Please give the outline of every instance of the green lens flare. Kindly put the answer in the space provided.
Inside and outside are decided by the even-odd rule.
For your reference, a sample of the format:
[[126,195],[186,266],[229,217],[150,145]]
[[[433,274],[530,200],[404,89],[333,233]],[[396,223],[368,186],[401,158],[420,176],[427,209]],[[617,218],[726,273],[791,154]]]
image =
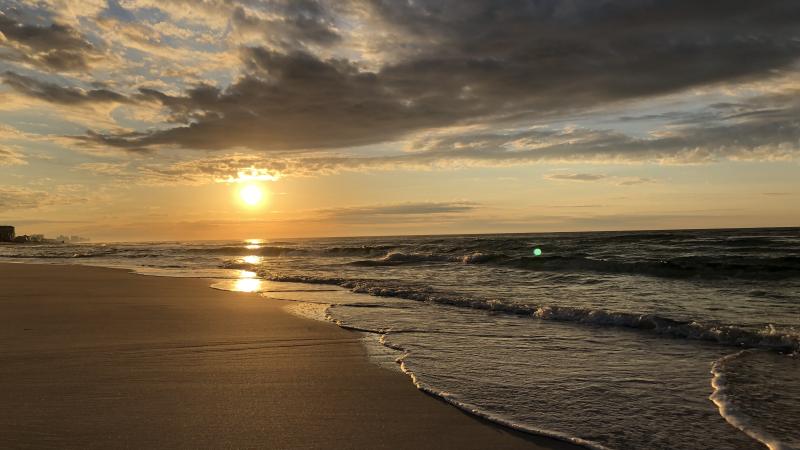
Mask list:
[[540,248],[536,248],[533,250],[533,254],[536,256],[541,256],[542,254],[542,250]]

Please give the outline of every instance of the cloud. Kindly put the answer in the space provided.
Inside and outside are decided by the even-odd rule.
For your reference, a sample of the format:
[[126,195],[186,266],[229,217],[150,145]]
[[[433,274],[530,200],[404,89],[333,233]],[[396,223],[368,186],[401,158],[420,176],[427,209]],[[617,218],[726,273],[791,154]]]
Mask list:
[[580,173],[554,173],[544,175],[543,179],[554,181],[584,182],[607,181],[611,181],[620,186],[629,186],[656,182],[657,181],[651,178],[635,176],[631,177],[611,176],[604,174]]
[[[176,95],[149,90],[144,93],[170,109],[178,125],[170,129],[123,135],[91,134],[91,139],[100,144],[124,148],[171,146],[217,150],[241,147],[265,151],[352,147],[398,139],[413,132],[465,123],[499,123],[510,120],[540,121],[634,99],[645,98],[718,83],[760,79],[791,70],[800,53],[792,18],[800,17],[800,6],[792,0],[774,0],[756,3],[743,0],[698,4],[688,0],[666,2],[627,0],[607,2],[517,1],[385,2],[376,0],[362,4],[371,21],[389,27],[400,42],[415,48],[401,60],[386,58],[382,67],[366,70],[356,58],[323,57],[299,45],[247,47],[241,53],[244,75],[227,87],[204,86]],[[249,15],[238,14],[240,27],[258,26]],[[286,30],[288,42],[298,40]],[[308,20],[318,24],[316,14]]]
[[353,207],[341,208],[329,210],[322,210],[339,217],[355,215],[359,216],[368,215],[407,215],[455,213],[459,213],[471,211],[477,208],[479,204],[472,202],[460,201],[462,202],[432,202],[410,203],[403,203],[373,206]]
[[262,158],[256,155],[233,154],[217,157],[179,161],[168,165],[162,164],[146,164],[139,167],[135,177],[140,183],[148,185],[197,185],[226,182],[227,183],[253,181],[275,181],[283,176],[282,168],[286,167],[286,163],[277,163],[273,165],[270,160]]
[[554,174],[547,174],[543,177],[548,180],[565,181],[594,181],[606,179],[609,177],[607,175],[599,174],[577,173],[558,173]]
[[429,161],[446,160],[499,165],[517,163],[548,162],[628,163],[692,164],[729,160],[745,161],[754,160],[771,161],[796,159],[800,154],[800,123],[795,119],[800,113],[800,101],[797,92],[791,91],[776,95],[755,97],[725,106],[715,105],[705,112],[704,119],[686,124],[681,121],[653,130],[646,136],[635,136],[611,129],[598,129],[570,126],[560,128],[542,127],[523,129],[497,129],[423,135],[410,143],[409,148],[416,150],[410,158]]
[[[528,1],[342,1],[143,0],[105,3],[68,2],[60,9],[38,5],[39,14],[6,13],[0,26],[13,28],[0,45],[31,62],[51,49],[79,52],[85,66],[102,45],[106,57],[119,62],[114,71],[75,72],[75,68],[36,67],[60,73],[57,78],[15,69],[2,75],[9,96],[55,103],[58,116],[91,130],[70,140],[70,149],[105,153],[119,149],[147,154],[151,162],[118,169],[86,166],[82,169],[148,184],[196,184],[253,177],[307,176],[337,172],[566,162],[692,164],[726,160],[791,160],[798,156],[800,101],[795,90],[800,45],[794,19],[800,18],[800,4],[791,0],[705,2],[702,8],[690,0]],[[635,114],[625,110],[668,94],[696,92],[717,85],[736,89],[776,79],[789,80],[776,95],[753,97],[737,94],[702,109]],[[221,157],[200,153],[187,162],[185,149],[216,151]],[[643,178],[609,180],[626,186],[653,181]],[[352,148],[391,142],[389,151],[378,146],[348,154]],[[250,152],[250,163],[231,159],[230,153]],[[619,120],[610,125],[599,120],[611,110]],[[646,131],[630,129],[658,122]],[[60,36],[55,46],[43,45]]]
[[2,75],[3,83],[18,92],[27,96],[53,103],[65,105],[77,105],[95,103],[129,103],[130,99],[125,96],[107,89],[95,89],[87,90],[71,87],[65,87],[52,83],[45,82],[10,71],[6,71]]
[[622,177],[618,179],[617,184],[621,186],[629,186],[643,184],[647,184],[657,182],[654,179],[645,177]]
[[87,198],[71,186],[57,186],[46,191],[20,186],[4,186],[0,185],[0,211],[12,210],[35,209],[56,206],[63,206],[87,202]]
[[[266,173],[271,177],[314,176],[348,171],[413,170],[430,168],[495,167],[541,163],[634,164],[699,164],[720,161],[788,161],[800,157],[800,124],[796,119],[800,114],[800,97],[792,91],[774,95],[752,97],[725,105],[715,104],[695,116],[704,118],[687,124],[681,120],[650,131],[646,136],[635,136],[611,129],[596,129],[574,126],[549,126],[504,128],[481,126],[447,128],[421,134],[406,142],[406,151],[375,156],[357,156],[344,153],[294,151],[227,154],[165,164],[155,164],[142,168],[139,174],[151,183],[161,184],[184,183],[197,184],[238,177],[238,171],[254,169]],[[647,177],[608,177],[608,181],[627,186],[655,182]],[[599,180],[606,175],[590,174],[572,174],[574,180]],[[117,144],[116,138],[102,137],[104,145]],[[566,179],[564,173],[549,179]]]
[[477,203],[465,201],[455,201],[451,202],[415,202],[347,207],[320,209],[311,211],[308,220],[315,220],[332,221],[344,223],[402,223],[436,220],[442,220],[455,219],[469,213],[480,209],[481,205]]
[[51,71],[84,71],[88,69],[90,62],[100,57],[99,52],[79,31],[68,25],[53,23],[47,25],[27,24],[16,20],[0,11],[0,58],[10,61],[27,63]]
[[106,175],[117,176],[124,175],[125,171],[129,164],[127,162],[119,163],[97,162],[91,162],[87,163],[83,163],[75,166],[76,169],[90,172],[99,175]]
[[253,33],[263,36],[272,47],[288,49],[307,48],[315,45],[329,46],[340,41],[341,37],[337,29],[336,20],[329,8],[334,5],[312,0],[281,0],[279,1],[268,1],[261,4],[263,8],[249,11],[241,5],[234,6],[231,18],[231,24],[239,33]]
[[0,145],[0,167],[4,166],[19,165],[23,165],[27,163],[23,154],[4,146]]

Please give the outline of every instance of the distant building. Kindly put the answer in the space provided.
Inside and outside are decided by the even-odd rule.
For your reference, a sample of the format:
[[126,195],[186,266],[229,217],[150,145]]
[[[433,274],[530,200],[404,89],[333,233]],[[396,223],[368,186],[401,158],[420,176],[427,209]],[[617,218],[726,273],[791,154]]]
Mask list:
[[13,240],[13,242],[18,243],[26,243],[30,242],[30,236],[26,235],[19,235],[21,236],[16,236]]
[[15,237],[15,228],[12,226],[0,226],[0,242],[12,242]]
[[56,240],[54,241],[65,243],[75,243],[86,242],[90,240],[87,238],[76,235],[69,236],[65,235],[60,235],[54,239]]

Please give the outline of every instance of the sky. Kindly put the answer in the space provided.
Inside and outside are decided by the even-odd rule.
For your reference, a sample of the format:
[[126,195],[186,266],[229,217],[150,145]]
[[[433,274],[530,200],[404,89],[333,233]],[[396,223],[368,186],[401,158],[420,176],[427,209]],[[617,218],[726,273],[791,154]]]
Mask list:
[[[79,234],[98,240],[175,240],[334,236],[786,226],[800,226],[800,3],[795,0],[437,0],[36,0],[0,0],[0,222],[17,226],[17,234]],[[252,206],[242,199],[241,190],[253,186],[264,196]]]

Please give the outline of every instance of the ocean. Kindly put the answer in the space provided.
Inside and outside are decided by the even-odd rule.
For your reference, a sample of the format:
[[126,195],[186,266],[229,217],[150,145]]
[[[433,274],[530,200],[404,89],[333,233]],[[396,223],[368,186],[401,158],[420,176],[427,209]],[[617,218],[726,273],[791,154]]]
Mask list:
[[169,242],[0,246],[0,261],[95,265],[128,268],[147,275],[209,278],[213,288],[257,292],[267,301],[283,301],[294,312],[362,331],[369,356],[378,364],[402,370],[421,389],[471,413],[520,430],[551,436],[599,449],[800,449],[800,229],[796,228],[749,229],[301,239],[195,242]]

